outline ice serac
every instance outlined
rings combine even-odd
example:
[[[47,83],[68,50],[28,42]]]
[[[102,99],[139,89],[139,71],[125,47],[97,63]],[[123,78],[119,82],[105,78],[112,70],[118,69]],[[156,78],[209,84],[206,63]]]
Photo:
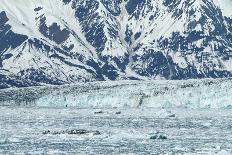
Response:
[[[88,81],[116,80],[129,79],[143,79],[147,80],[156,79],[176,79],[232,77],[232,69],[232,26],[231,5],[226,5],[218,0],[128,0],[39,0],[2,0],[0,8],[0,88],[33,86],[37,85],[52,84],[61,84]]]

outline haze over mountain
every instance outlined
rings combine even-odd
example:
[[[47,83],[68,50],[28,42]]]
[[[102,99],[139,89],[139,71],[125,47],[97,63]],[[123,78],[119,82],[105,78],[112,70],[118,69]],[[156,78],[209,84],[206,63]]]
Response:
[[[231,0],[115,0],[1,0],[0,11],[0,88],[31,86],[47,84],[61,84],[85,81],[136,79],[150,80],[155,79],[178,79],[201,78],[211,78],[232,77],[232,9]]]

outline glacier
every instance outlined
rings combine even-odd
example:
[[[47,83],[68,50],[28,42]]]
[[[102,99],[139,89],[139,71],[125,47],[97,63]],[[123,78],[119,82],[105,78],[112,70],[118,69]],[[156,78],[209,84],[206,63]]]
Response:
[[[24,88],[19,89],[13,88],[5,89],[0,91],[0,106],[11,106],[60,107],[90,108],[127,108],[129,107],[134,108],[139,107],[166,108],[192,108],[196,109],[205,108],[214,108],[218,109],[225,108],[232,108],[232,79],[219,79],[215,80],[211,79],[206,79],[204,80],[192,80],[168,81],[164,80],[154,81],[119,81],[111,82],[109,81],[101,82],[79,83],[71,85],[55,86],[48,86]]]

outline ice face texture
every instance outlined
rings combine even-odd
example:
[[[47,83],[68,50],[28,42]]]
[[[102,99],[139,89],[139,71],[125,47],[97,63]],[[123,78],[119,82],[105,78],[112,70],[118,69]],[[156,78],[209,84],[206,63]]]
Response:
[[[37,87],[17,89],[11,89],[0,91],[0,105],[17,106],[15,105],[23,106],[54,107],[66,107],[89,108],[103,108],[126,107],[142,107],[165,108],[175,108],[179,107],[184,108],[214,108],[218,109],[223,108],[231,108],[232,104],[232,83],[231,79],[211,80],[208,79],[204,80],[171,81],[159,81],[143,82],[129,81],[107,82],[81,83],[76,85]],[[169,113],[164,111],[165,115],[169,115]]]

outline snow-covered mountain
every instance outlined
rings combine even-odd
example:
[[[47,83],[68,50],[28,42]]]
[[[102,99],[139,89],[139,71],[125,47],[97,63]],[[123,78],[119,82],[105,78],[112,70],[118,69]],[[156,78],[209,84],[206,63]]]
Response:
[[[210,77],[214,78],[221,77],[232,77],[232,7],[230,0],[225,1],[221,0],[1,0],[0,11],[0,88],[15,86],[19,87],[24,86],[47,84],[60,84],[84,81],[109,80],[134,79],[181,79]]]

